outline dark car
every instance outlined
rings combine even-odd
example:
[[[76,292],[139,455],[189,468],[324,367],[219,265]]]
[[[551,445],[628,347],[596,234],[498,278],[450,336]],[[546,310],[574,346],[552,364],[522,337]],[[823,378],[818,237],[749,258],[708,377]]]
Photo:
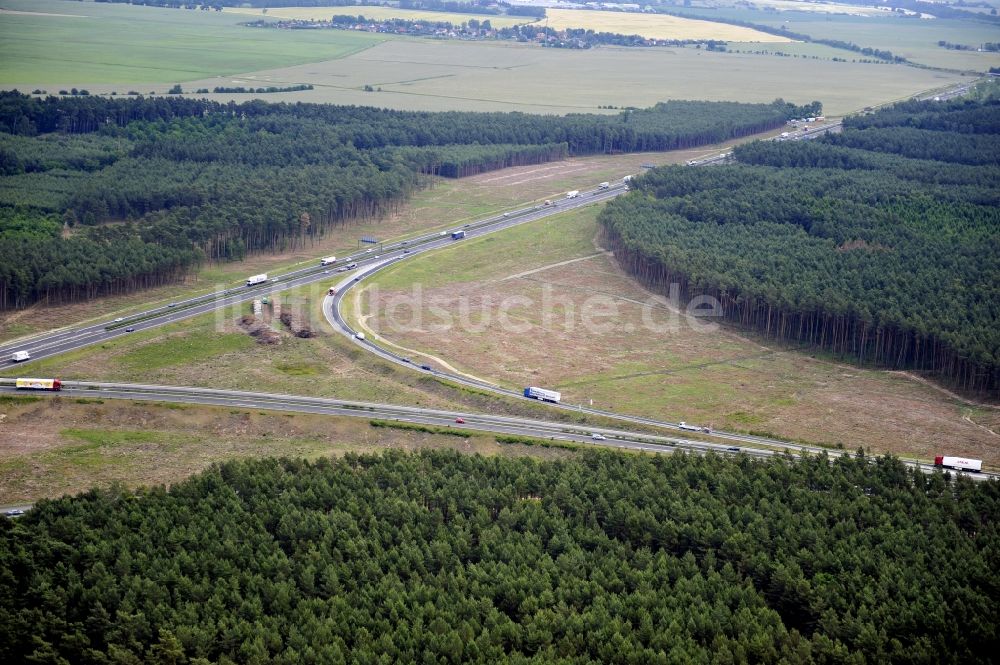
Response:
[[[731,452],[740,452],[740,448],[738,447],[728,447],[727,450]]]
[[[432,368],[428,365],[421,365],[420,368],[427,371],[432,371]]]
[[[125,332],[130,333],[135,331],[135,328],[133,327],[127,327],[126,329],[125,327]]]

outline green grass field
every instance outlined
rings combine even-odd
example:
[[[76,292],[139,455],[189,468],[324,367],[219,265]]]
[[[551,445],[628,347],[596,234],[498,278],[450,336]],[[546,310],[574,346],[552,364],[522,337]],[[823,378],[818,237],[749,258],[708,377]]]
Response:
[[[32,86],[63,85],[118,84],[120,95],[128,91],[122,85],[180,82],[342,57],[383,42],[379,36],[338,31],[296,32],[254,29],[238,26],[248,18],[228,13],[55,0],[5,0],[2,7],[13,12],[0,14],[0,85],[28,84]]]

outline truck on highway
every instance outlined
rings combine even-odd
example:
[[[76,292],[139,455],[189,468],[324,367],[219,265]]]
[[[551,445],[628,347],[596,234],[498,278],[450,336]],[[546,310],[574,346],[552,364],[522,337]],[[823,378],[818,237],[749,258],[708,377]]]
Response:
[[[949,456],[936,456],[934,462],[935,466],[961,471],[980,472],[982,469],[982,460],[973,459]]]
[[[325,257],[321,259],[321,266],[326,266],[332,264],[336,262],[336,257],[334,256],[328,256],[330,257]]]
[[[16,389],[39,390],[57,391],[61,390],[61,381],[57,379],[31,378],[17,378],[15,383]]]
[[[524,390],[524,396],[530,398],[555,403],[559,403],[561,399],[561,393],[559,392],[536,387],[526,387]]]
[[[694,425],[688,425],[685,421],[681,421],[678,426],[681,430],[692,431],[702,431],[701,427]]]
[[[268,281],[268,276],[265,272],[265,274],[260,274],[249,277],[246,281],[246,286],[252,286],[264,283]]]
[[[467,233],[463,230],[459,230],[459,231],[452,232],[451,237],[454,240],[465,238],[466,234]]]
[[[599,189],[609,189],[610,185],[610,182],[604,181],[606,182],[601,182],[599,185]]]
[[[334,286],[330,286],[328,292],[328,296],[333,296],[337,294],[336,289]]]
[[[567,191],[566,198],[568,199],[577,198],[579,195],[579,190],[573,190],[568,192]]]
[[[25,361],[30,360],[30,352],[21,350],[23,351],[16,351],[11,354],[10,359],[11,362],[21,362]]]

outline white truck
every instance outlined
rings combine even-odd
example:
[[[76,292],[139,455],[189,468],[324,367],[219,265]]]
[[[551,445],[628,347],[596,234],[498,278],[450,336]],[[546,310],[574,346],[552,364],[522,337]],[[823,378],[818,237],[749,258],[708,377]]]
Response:
[[[248,287],[264,283],[268,281],[268,276],[265,272],[264,274],[260,274],[249,277],[246,281],[246,285]]]
[[[567,191],[566,198],[568,199],[577,198],[579,195],[579,190],[573,190],[568,192]]]
[[[678,425],[681,430],[692,431],[702,431],[702,428],[699,426],[687,424],[685,421],[681,421]]]
[[[321,259],[321,266],[326,266],[332,264],[336,262],[336,257],[334,256],[330,256]]]
[[[10,362],[21,362],[29,360],[31,356],[28,351],[15,351],[10,357]]]
[[[559,392],[536,387],[526,387],[523,393],[525,397],[531,398],[542,401],[546,401],[555,403],[559,403],[561,398],[561,393]]]
[[[962,471],[981,472],[982,468],[982,460],[973,459],[949,456],[936,456],[934,462],[935,466]]]
[[[609,189],[610,185],[610,182],[604,181],[606,182],[601,182],[598,187],[603,190],[605,189]]]

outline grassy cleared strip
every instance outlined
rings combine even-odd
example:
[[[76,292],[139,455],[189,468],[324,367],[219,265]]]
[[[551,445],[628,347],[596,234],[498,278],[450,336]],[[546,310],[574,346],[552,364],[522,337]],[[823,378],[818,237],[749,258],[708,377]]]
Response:
[[[584,447],[582,444],[564,441],[557,441],[539,438],[514,435],[498,435],[494,437],[498,444],[508,444],[532,446],[538,446],[546,448],[561,448],[573,450],[578,450]]]
[[[478,433],[466,430],[456,429],[448,427],[442,427],[375,419],[368,421],[373,428],[386,428],[413,431],[431,434],[437,434],[460,437],[461,438],[470,438],[478,435]]]
[[[20,405],[29,404],[34,402],[38,402],[41,398],[36,396],[18,395],[9,395],[5,394],[0,396],[0,405]]]

